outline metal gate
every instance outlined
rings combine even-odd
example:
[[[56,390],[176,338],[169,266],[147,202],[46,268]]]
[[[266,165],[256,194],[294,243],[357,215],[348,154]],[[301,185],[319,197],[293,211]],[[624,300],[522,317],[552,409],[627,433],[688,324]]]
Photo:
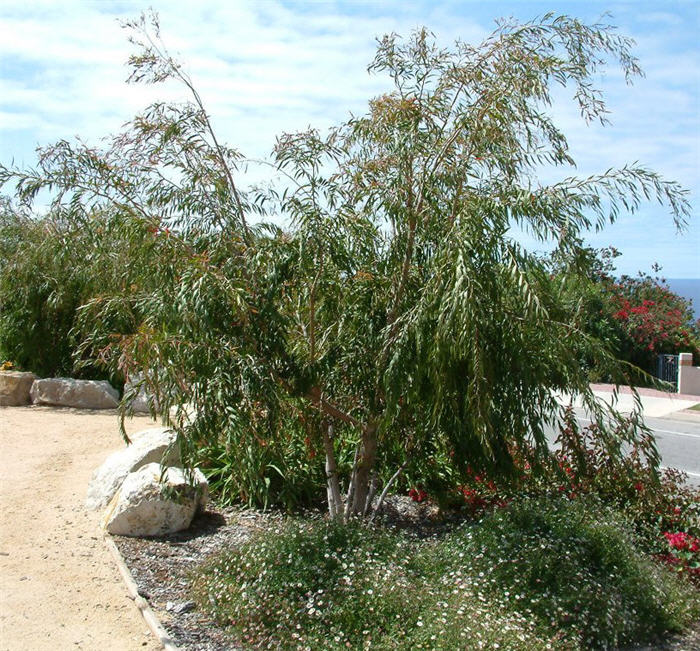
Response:
[[[657,371],[656,375],[660,379],[670,383],[677,387],[678,373],[678,355],[664,354],[660,354],[657,358]]]

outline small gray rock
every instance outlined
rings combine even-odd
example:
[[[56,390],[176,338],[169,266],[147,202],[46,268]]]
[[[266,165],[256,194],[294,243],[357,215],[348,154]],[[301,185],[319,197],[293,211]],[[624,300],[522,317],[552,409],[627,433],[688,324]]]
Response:
[[[178,604],[174,604],[171,610],[176,614],[182,614],[193,611],[197,604],[193,601],[187,601]]]
[[[30,391],[33,384],[37,377],[33,373],[14,371],[0,371],[0,406],[18,406],[30,404]]]

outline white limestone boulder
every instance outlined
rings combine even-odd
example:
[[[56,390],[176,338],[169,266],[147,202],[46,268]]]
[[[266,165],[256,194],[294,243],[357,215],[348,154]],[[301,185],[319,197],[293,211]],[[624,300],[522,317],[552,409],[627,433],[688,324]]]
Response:
[[[139,374],[135,374],[134,376],[126,381],[124,387],[124,400],[130,400],[130,408],[133,413],[150,413],[149,402],[149,396],[153,401],[157,412],[158,408],[158,401],[152,398],[147,390],[143,380],[143,376]]]
[[[197,408],[191,403],[184,403],[177,405],[173,405],[169,411],[171,422],[175,422],[182,426],[194,423],[197,418],[199,413]]]
[[[103,526],[109,534],[128,536],[155,536],[166,535],[188,528],[197,510],[206,503],[208,496],[208,486],[205,476],[197,469],[193,470],[193,483],[189,483],[182,468],[169,467],[165,469],[161,480],[161,465],[156,463],[151,463],[128,475],[108,506],[103,519]]]
[[[18,406],[25,405],[30,403],[30,391],[33,384],[38,377],[32,373],[15,371],[0,371],[0,406]]]
[[[150,410],[148,400],[148,396],[145,390],[143,388],[138,391],[136,396],[130,405],[131,410],[133,413],[144,414],[149,414]],[[157,409],[157,402],[156,404],[156,411]]]
[[[166,466],[180,466],[180,460],[179,451],[174,444],[176,436],[172,430],[162,427],[143,430],[133,435],[131,444],[111,454],[99,468],[95,471],[89,484],[86,502],[86,507],[91,510],[97,510],[106,506],[118,490],[127,476],[145,465],[153,462],[162,463]],[[167,450],[167,457],[163,457]]]
[[[35,380],[32,385],[30,393],[33,404],[50,405],[89,409],[113,409],[117,407],[119,402],[119,394],[107,381],[79,380],[68,378],[48,378]]]

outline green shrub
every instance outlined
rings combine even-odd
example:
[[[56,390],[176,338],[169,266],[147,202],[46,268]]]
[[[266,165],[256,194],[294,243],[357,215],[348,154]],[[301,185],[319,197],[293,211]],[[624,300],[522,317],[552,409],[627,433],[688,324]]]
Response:
[[[200,605],[241,640],[254,647],[301,648],[453,649],[457,648],[556,649],[610,648],[619,644],[644,640],[687,623],[699,610],[697,592],[642,554],[623,520],[597,502],[525,499],[486,516],[477,524],[464,524],[441,538],[421,539],[406,533],[374,528],[355,522],[345,525],[319,520],[290,522],[277,532],[265,531],[240,548],[216,557],[195,579],[195,592]]]
[[[487,593],[503,601],[504,605],[535,618],[541,626],[559,631],[566,639],[575,640],[585,648],[609,648],[644,640],[681,626],[698,606],[697,598],[688,597],[689,586],[675,580],[640,551],[639,544],[622,518],[595,499],[548,499],[543,497],[515,502],[507,509],[489,514],[477,527],[465,527],[454,533],[444,547],[455,562],[473,577],[482,577],[479,582]]]
[[[290,419],[287,423],[266,440],[265,445],[256,444],[254,431],[243,428],[229,422],[224,417],[219,428],[198,421],[194,427],[206,427],[207,431],[220,431],[219,441],[206,443],[201,447],[194,448],[192,463],[202,469],[207,476],[211,490],[220,504],[242,503],[257,508],[279,507],[290,511],[314,504],[319,507],[320,488],[325,482],[325,476],[314,444],[296,422]]]
[[[63,220],[58,214],[35,219],[23,215],[5,203],[0,208],[0,358],[12,360],[18,368],[31,371],[43,377],[67,375],[86,378],[107,377],[95,358],[90,359],[79,352],[81,339],[77,326],[80,308],[96,296],[116,285],[121,269],[128,267],[126,250],[119,252],[119,242],[113,242],[109,231],[110,221],[104,217],[93,216],[82,222]]]
[[[13,360],[19,368],[32,371],[41,376],[63,375],[70,374],[73,368],[72,353],[75,345],[70,333],[74,324],[76,311],[87,293],[90,282],[81,263],[84,256],[75,246],[76,242],[68,237],[57,222],[51,220],[31,221],[8,211],[0,219],[0,357]]]

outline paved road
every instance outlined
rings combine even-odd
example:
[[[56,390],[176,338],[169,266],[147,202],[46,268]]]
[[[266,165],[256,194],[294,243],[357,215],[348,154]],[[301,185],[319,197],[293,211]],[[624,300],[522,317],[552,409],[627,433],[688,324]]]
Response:
[[[678,413],[663,417],[646,417],[645,422],[654,433],[662,461],[662,466],[680,469],[687,473],[689,482],[700,486],[700,416],[682,414]],[[585,425],[590,422],[581,410],[577,410],[580,422]]]
[[[638,398],[646,424],[654,431],[663,467],[677,468],[686,472],[690,483],[700,486],[700,412],[689,411],[690,407],[700,402],[700,397],[672,394],[640,388]],[[635,398],[628,389],[622,388],[616,396],[609,385],[593,385],[594,393],[598,400],[612,406],[621,413],[628,413],[636,407]],[[590,422],[580,400],[574,400],[573,404],[576,414],[583,426]],[[561,404],[568,404],[571,400],[565,396],[561,396]],[[550,435],[552,442],[555,437],[553,431]]]

